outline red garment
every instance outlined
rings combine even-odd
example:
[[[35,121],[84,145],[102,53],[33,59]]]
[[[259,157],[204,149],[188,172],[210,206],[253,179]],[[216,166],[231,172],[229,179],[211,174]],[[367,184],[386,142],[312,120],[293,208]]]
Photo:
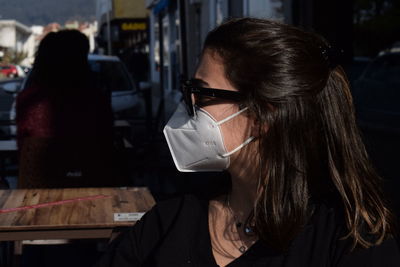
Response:
[[[18,188],[44,188],[77,187],[110,186],[116,181],[112,167],[112,115],[110,102],[100,92],[93,89],[77,88],[69,90],[63,89],[50,89],[33,86],[22,91],[17,98],[17,129],[18,147],[20,154]]]
[[[18,133],[17,131],[18,143],[24,138],[32,136],[41,137],[51,137],[55,135],[53,127],[51,121],[53,120],[52,116],[50,100],[43,95],[42,96],[38,87],[33,87],[23,90],[17,97],[16,107],[17,117],[17,125]]]
[[[16,104],[17,118],[17,136],[19,146],[24,137],[54,137],[87,138],[107,140],[111,140],[112,136],[112,114],[110,102],[99,90],[81,88],[72,90],[68,92],[62,88],[59,93],[55,87],[53,93],[50,89],[33,86],[24,90],[18,95]]]

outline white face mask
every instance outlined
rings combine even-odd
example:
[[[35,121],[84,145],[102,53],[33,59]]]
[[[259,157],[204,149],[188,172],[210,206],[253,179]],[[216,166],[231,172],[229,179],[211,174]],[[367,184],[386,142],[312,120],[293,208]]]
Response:
[[[209,113],[202,109],[197,109],[197,115],[193,117],[189,116],[183,103],[182,102],[164,128],[164,133],[175,164],[178,170],[182,172],[217,171],[225,170],[229,167],[230,159],[230,155],[234,153],[252,141],[255,137],[250,137],[232,151],[228,152],[225,147],[222,134],[219,126],[237,116],[248,108],[243,109],[218,122],[215,121]]]

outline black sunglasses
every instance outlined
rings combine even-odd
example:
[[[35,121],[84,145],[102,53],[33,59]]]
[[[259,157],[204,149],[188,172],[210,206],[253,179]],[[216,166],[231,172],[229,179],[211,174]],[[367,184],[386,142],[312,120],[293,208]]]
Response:
[[[195,79],[191,79],[187,80],[181,80],[181,88],[184,101],[189,115],[194,117],[195,110],[192,99],[192,94],[209,97],[217,98],[230,101],[237,102],[244,99],[243,94],[237,91],[233,91],[221,89],[202,87],[201,85],[205,83],[201,80]],[[216,103],[216,101],[208,101],[209,104]]]

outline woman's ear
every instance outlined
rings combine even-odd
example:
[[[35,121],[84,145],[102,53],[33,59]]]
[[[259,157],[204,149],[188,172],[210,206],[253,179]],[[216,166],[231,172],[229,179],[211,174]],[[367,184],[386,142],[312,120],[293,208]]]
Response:
[[[254,114],[252,114],[251,117],[251,135],[257,138],[258,138],[262,135],[264,135],[268,132],[269,128],[269,126],[265,120],[261,119],[261,117]],[[276,111],[276,107],[275,107],[271,104],[267,104],[268,106],[268,112],[274,112]]]
[[[253,120],[251,128],[251,136],[256,137],[254,138],[258,138],[263,135],[264,135],[268,132],[269,126],[264,122],[265,123],[255,120]]]
[[[250,118],[250,135],[256,138],[258,138],[261,136],[266,134],[269,128],[265,121],[264,121],[260,118],[254,115],[253,114]]]
[[[254,121],[253,122],[251,128],[251,134],[250,132],[251,136],[252,136],[256,138],[259,138],[260,134],[260,129],[259,124]]]

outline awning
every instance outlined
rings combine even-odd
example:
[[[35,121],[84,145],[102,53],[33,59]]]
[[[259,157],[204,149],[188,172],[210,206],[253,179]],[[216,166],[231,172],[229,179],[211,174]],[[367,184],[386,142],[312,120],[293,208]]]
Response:
[[[161,0],[154,6],[153,11],[153,12],[156,16],[157,15],[161,12],[167,7],[168,7],[169,3],[169,0]]]

